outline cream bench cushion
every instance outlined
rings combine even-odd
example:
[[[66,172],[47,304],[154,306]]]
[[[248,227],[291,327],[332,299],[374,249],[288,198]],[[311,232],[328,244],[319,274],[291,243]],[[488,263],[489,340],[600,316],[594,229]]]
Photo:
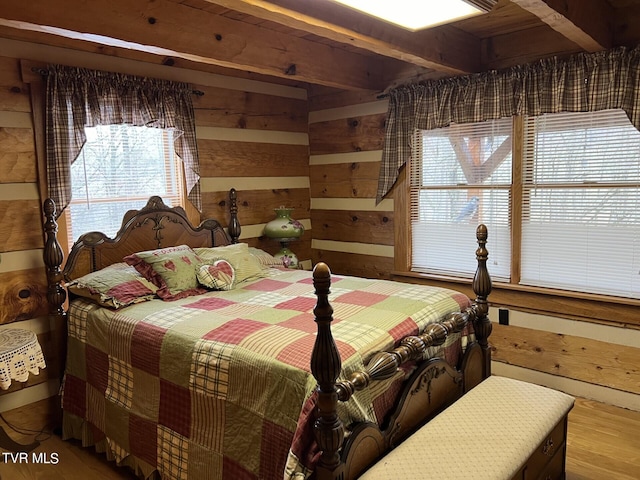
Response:
[[[533,384],[498,376],[491,376],[473,389],[413,434],[364,473],[360,480],[415,479],[485,479],[489,480],[510,479],[516,474],[552,430],[573,406],[574,398],[561,392]]]

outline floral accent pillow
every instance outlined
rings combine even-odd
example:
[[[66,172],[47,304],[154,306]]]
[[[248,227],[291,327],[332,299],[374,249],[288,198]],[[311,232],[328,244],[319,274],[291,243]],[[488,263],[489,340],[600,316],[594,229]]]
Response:
[[[260,263],[254,256],[249,253],[249,249],[247,243],[239,243],[226,246],[206,248],[206,247],[195,249],[196,254],[202,259],[202,263],[207,264],[212,264],[217,260],[226,260],[231,264],[235,271],[235,279],[234,286],[241,282],[264,277],[266,274]]]
[[[218,290],[232,290],[235,279],[235,271],[232,265],[227,260],[217,260],[212,265],[204,264],[199,267],[197,277],[199,283],[211,289]]]
[[[158,287],[156,294],[164,300],[175,300],[189,296],[203,293],[207,290],[200,287],[196,276],[199,265],[203,263],[194,251],[187,245],[178,246],[136,253],[128,256],[123,259],[127,264],[131,265],[148,280]]]
[[[70,282],[66,285],[70,293],[93,300],[101,306],[117,309],[125,306],[150,300],[154,298],[158,287],[146,279],[133,267],[125,263],[116,263],[95,272],[90,273]]]

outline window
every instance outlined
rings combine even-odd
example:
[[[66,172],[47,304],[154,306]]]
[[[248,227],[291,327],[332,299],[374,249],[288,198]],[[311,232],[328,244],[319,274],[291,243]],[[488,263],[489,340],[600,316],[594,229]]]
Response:
[[[521,119],[503,119],[473,124],[455,125],[437,130],[416,132],[410,170],[411,232],[412,243],[411,270],[417,272],[471,277],[476,267],[474,260],[458,253],[473,251],[474,231],[479,222],[489,227],[489,270],[495,280],[531,287],[543,287],[574,292],[594,293],[640,299],[640,135],[621,109],[587,113],[557,113],[523,119],[524,128],[513,128]],[[516,137],[512,132],[524,132]]]
[[[522,237],[522,249],[521,284],[640,298],[640,134],[621,109],[586,113],[560,113],[525,119]]]
[[[72,199],[69,206],[68,225],[70,244],[81,234],[90,231],[100,231],[112,237],[118,232],[125,211],[142,208],[150,196],[159,195],[168,206],[182,205],[183,191],[182,163],[174,150],[172,130],[119,124],[84,128],[87,140],[78,157],[71,167]]]
[[[476,268],[474,257],[458,253],[474,251],[476,226],[481,222],[487,224],[490,234],[488,247],[491,251],[492,273],[494,279],[508,280],[510,272],[510,238],[509,221],[512,169],[512,130],[510,118],[497,121],[459,125],[439,129],[415,132],[410,174],[411,225],[412,233],[412,270],[418,272],[449,275],[472,276]]]

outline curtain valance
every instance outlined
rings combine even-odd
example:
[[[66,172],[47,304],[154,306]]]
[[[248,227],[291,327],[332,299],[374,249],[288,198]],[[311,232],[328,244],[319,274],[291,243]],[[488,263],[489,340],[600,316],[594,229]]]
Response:
[[[640,130],[640,47],[633,49],[621,47],[610,51],[574,55],[566,59],[550,58],[500,71],[491,71],[459,77],[436,80],[397,88],[389,92],[389,105],[376,202],[380,202],[396,181],[400,167],[410,158],[411,138],[415,129],[427,130],[449,126],[453,123],[467,123],[520,115],[538,116],[545,113],[593,111],[620,108],[626,112],[633,125]]]
[[[78,156],[86,140],[84,128],[100,125],[123,124],[169,129],[173,130],[175,150],[184,163],[188,198],[200,211],[201,207],[199,179],[199,169],[191,88],[188,84],[116,73],[97,71],[80,68],[54,65],[48,67],[46,122],[47,170],[49,196],[56,202],[58,214],[68,205],[71,198],[70,166]]]

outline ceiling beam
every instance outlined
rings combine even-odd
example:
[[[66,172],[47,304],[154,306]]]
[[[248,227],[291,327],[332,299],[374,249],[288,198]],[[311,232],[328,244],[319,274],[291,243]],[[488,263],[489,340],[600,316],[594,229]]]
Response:
[[[279,2],[275,3],[262,0],[205,0],[208,2],[255,17],[365,50],[373,53],[404,61],[420,67],[436,70],[449,75],[456,75],[474,72],[480,69],[479,59],[480,52],[478,39],[457,29],[447,26],[424,30],[419,32],[411,32],[363,15],[330,2]],[[364,25],[370,30],[371,35],[358,30],[357,24]],[[451,50],[452,44],[461,47],[453,54]],[[290,4],[298,9],[289,8]],[[364,17],[367,22],[361,22]],[[345,27],[345,23],[352,28]]]
[[[97,43],[114,47],[125,48],[167,57],[176,57],[199,63],[208,64],[344,89],[382,90],[386,87],[380,73],[385,67],[384,62],[377,64],[369,57],[308,40],[291,36],[258,26],[234,20],[166,0],[111,0],[107,2],[85,2],[81,9],[76,0],[58,0],[55,8],[51,8],[48,0],[31,0],[27,2],[0,2],[0,25]]]
[[[613,44],[613,10],[605,0],[510,0],[515,4],[535,15],[552,28],[588,52],[594,52],[609,49]]]

